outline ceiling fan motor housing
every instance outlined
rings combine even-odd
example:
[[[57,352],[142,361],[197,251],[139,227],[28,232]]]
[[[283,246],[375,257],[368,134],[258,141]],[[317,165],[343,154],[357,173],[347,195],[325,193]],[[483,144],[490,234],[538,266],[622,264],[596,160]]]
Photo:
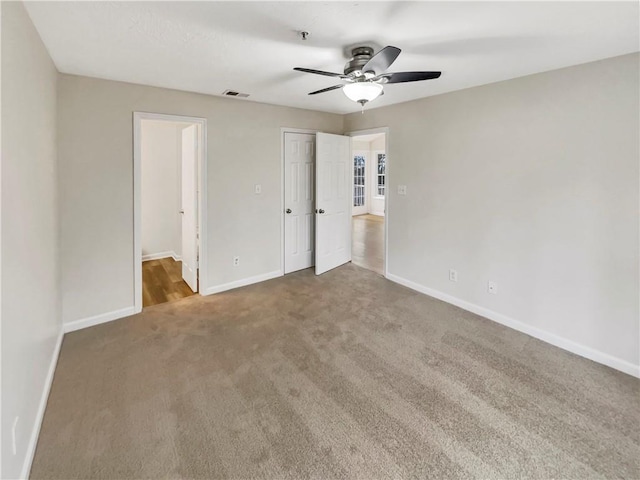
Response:
[[[361,71],[362,67],[370,60],[373,55],[373,48],[364,46],[352,49],[353,58],[345,65],[344,72],[345,75],[348,75],[355,71]]]

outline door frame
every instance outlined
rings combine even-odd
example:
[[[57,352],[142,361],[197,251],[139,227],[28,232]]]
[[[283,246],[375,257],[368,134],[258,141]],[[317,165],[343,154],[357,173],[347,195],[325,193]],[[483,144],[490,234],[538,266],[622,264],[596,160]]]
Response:
[[[343,135],[353,137],[378,133],[385,133],[386,164],[385,167],[386,182],[384,204],[384,252],[383,267],[384,277],[388,278],[389,274],[388,269],[388,238],[390,211],[389,207],[390,195],[390,170],[389,166],[390,162],[390,157],[389,153],[390,149],[390,140],[389,127],[377,127],[373,128],[348,132]]]
[[[280,247],[281,256],[280,269],[281,275],[285,275],[285,257],[286,253],[285,248],[285,203],[286,199],[285,190],[285,155],[286,151],[285,140],[285,133],[311,134],[316,135],[320,130],[295,128],[285,127],[281,127],[281,170],[280,174],[281,182],[281,213],[280,217],[281,229],[281,249]],[[314,194],[314,205],[315,203],[315,192]],[[314,154],[314,163],[315,161],[315,152]],[[315,177],[315,170],[314,172],[314,179]]]
[[[134,313],[140,313],[143,307],[142,290],[142,267],[141,220],[142,210],[141,191],[142,175],[141,128],[143,120],[154,120],[193,123],[198,125],[198,143],[199,147],[198,158],[198,186],[199,190],[198,201],[198,232],[199,236],[198,247],[198,284],[199,296],[206,290],[208,284],[206,280],[207,264],[206,246],[207,228],[207,119],[200,117],[133,111],[133,231],[134,249],[133,254],[134,270]]]

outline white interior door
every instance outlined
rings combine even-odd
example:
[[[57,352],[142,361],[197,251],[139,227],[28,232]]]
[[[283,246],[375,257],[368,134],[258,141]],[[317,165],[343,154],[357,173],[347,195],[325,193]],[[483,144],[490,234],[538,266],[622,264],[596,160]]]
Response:
[[[350,261],[351,257],[351,207],[353,198],[352,193],[352,176],[353,162],[351,158],[351,137],[321,133],[317,133],[316,138],[316,217],[315,268],[318,275]]]
[[[369,178],[367,178],[369,171],[369,167],[368,162],[369,152],[354,150],[352,155],[353,159],[353,202],[352,215],[360,215],[368,213],[368,191]]]
[[[182,183],[181,188],[182,210],[182,278],[194,292],[198,292],[198,270],[197,209],[197,174],[198,152],[197,138],[198,136],[197,125],[192,125],[182,129],[182,159],[181,163]]]
[[[314,266],[314,194],[315,134],[285,133],[284,138],[285,150],[284,161],[285,177],[284,182],[285,200],[284,204],[285,212],[285,241],[284,274]]]

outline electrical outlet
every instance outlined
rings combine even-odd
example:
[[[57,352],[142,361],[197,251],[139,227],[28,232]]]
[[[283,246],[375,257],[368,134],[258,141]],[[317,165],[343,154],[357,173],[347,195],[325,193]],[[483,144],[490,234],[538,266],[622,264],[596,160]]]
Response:
[[[13,455],[17,455],[17,444],[16,440],[17,432],[17,428],[19,417],[15,417],[13,422],[12,429],[12,451]]]
[[[239,266],[240,264],[240,257],[238,256],[234,256],[233,259],[233,266]]]
[[[458,274],[457,270],[451,269],[449,271],[449,280],[452,282],[457,282],[458,280]]]
[[[255,184],[254,186],[255,194],[261,194],[261,184]]]
[[[406,195],[407,193],[407,186],[405,185],[398,185],[398,195]]]
[[[497,294],[498,292],[498,288],[497,283],[496,283],[492,281],[488,281],[487,286],[487,292],[491,294]]]

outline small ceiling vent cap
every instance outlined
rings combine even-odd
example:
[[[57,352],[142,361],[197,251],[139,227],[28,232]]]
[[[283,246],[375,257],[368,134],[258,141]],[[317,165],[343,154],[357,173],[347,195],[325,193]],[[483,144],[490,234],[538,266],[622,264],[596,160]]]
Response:
[[[234,97],[241,98],[245,98],[249,97],[249,94],[243,93],[238,92],[233,90],[225,90],[221,95]]]

